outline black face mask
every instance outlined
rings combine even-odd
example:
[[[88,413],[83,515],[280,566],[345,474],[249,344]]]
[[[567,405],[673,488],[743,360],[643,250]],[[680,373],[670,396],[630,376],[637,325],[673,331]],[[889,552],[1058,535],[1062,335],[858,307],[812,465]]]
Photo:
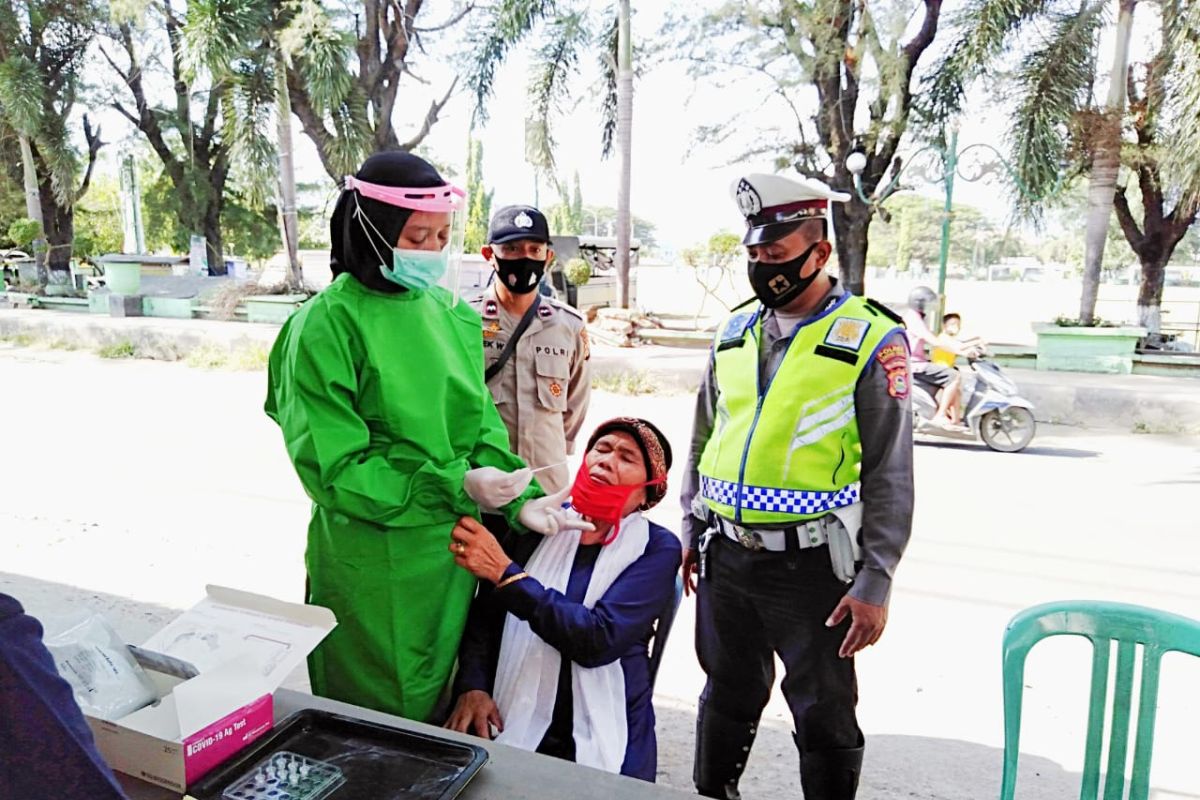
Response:
[[[797,257],[788,261],[779,263],[748,262],[749,282],[759,300],[768,308],[774,309],[787,305],[807,289],[821,271],[817,269],[806,277],[799,276],[808,258],[819,242],[815,242]]]
[[[533,259],[526,257],[514,259],[504,259],[494,255],[496,263],[498,275],[501,282],[507,290],[515,294],[526,294],[536,290],[545,270],[546,261]]]

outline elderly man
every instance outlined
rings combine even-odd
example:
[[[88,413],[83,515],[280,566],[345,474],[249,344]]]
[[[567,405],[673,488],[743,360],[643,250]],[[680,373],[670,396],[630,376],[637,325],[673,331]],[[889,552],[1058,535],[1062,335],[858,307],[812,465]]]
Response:
[[[878,640],[884,628],[892,575],[909,536],[913,498],[908,352],[899,318],[880,304],[848,294],[824,269],[831,255],[828,204],[849,199],[817,181],[753,173],[734,183],[732,194],[745,219],[749,277],[758,303],[735,311],[719,328],[699,394],[683,497],[686,580],[697,593],[697,652],[707,678],[698,713],[694,781],[702,796],[739,798],[737,787],[774,682],[776,654],[786,667],[782,689],[793,716],[805,800],[850,800],[856,793],[864,743],[855,712],[857,693],[853,654]]]
[[[665,496],[672,451],[660,431],[647,420],[618,417],[597,427],[571,490],[572,504],[595,529],[589,532],[566,531],[547,538],[532,536],[508,537],[505,548],[475,520],[465,516],[453,533],[450,548],[459,564],[482,581],[460,650],[456,705],[446,727],[490,738],[493,727],[500,742],[650,781],[655,779],[657,758],[647,645],[656,620],[674,599],[675,577],[682,559],[677,536],[641,516]]]

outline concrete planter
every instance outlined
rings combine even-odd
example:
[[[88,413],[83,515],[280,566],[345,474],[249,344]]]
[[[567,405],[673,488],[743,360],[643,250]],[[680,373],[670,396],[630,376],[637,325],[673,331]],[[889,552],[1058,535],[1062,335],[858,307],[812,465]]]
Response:
[[[128,261],[108,260],[104,262],[105,278],[105,284],[112,294],[123,295],[138,295],[140,288],[142,267],[140,261]]]
[[[184,298],[144,296],[142,302],[144,316],[183,319],[191,319],[193,315],[193,309],[196,304],[195,298]]]
[[[246,308],[248,321],[254,323],[262,323],[281,324],[309,298],[304,294],[291,294],[289,295],[264,295],[247,297],[243,302]]]
[[[1032,326],[1038,338],[1037,349],[1037,370],[1049,370],[1120,374],[1131,374],[1133,370],[1133,357],[1137,341],[1146,335],[1146,328],[1134,326],[1110,327],[1068,327],[1045,323],[1040,323]]]

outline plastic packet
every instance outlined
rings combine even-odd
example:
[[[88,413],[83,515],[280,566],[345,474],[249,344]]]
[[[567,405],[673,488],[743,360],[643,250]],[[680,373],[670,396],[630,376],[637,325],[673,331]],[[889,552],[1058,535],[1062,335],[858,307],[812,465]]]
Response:
[[[76,701],[86,714],[108,720],[117,720],[156,701],[157,693],[153,682],[132,656],[116,632],[102,616],[92,613],[61,631],[45,637],[44,643],[52,655],[58,672],[72,687]]]

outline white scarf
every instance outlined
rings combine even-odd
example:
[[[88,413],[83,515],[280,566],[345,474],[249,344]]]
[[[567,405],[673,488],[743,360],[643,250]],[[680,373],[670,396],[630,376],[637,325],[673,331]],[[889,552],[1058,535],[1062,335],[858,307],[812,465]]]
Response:
[[[529,624],[509,613],[505,621],[495,683],[494,696],[505,728],[496,741],[531,751],[536,750],[549,727],[556,698],[561,661],[561,654],[532,631]],[[628,735],[624,673],[619,660],[600,667],[584,668],[572,663],[573,734],[577,763],[618,774],[624,761]],[[620,574],[645,552],[649,537],[649,523],[637,511],[622,519],[617,539],[600,551],[582,604],[591,610]],[[548,588],[565,593],[580,538],[580,531],[564,531],[542,540],[524,570]]]

